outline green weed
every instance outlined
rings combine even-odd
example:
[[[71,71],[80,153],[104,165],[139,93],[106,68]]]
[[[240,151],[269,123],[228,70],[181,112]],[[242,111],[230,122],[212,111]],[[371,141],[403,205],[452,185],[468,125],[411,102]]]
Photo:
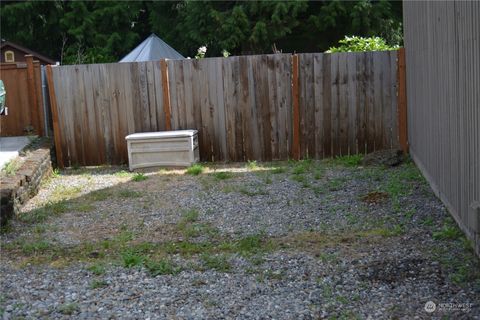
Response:
[[[139,254],[135,251],[131,249],[127,249],[121,253],[121,258],[123,266],[127,268],[137,267],[142,265],[145,258],[141,255]]]
[[[205,169],[203,165],[199,164],[195,164],[186,169],[186,174],[192,175],[196,175],[194,176],[201,174]]]
[[[229,179],[233,177],[233,174],[229,172],[216,172],[212,175],[218,180],[224,180]]]
[[[104,287],[108,286],[108,283],[104,280],[98,280],[96,279],[91,282],[90,287],[91,289],[95,289]]]
[[[335,158],[331,161],[335,164],[340,165],[347,167],[353,167],[358,166],[361,164],[363,157],[362,155],[356,154],[358,155],[339,156]]]
[[[133,181],[138,182],[143,181],[148,179],[148,178],[145,174],[138,172],[139,173],[135,173],[132,178]]]
[[[131,190],[123,189],[118,192],[118,197],[123,198],[137,198],[142,197],[142,194],[140,192]]]
[[[92,264],[86,269],[91,272],[95,275],[103,275],[105,272],[106,271],[104,266],[101,264]]]
[[[181,268],[177,266],[176,266],[169,260],[164,259],[158,260],[157,261],[148,259],[145,263],[144,265],[145,267],[149,272],[152,276],[165,275],[173,275],[177,274],[181,272]]]
[[[2,169],[2,170],[7,176],[15,175],[18,169],[20,168],[21,164],[19,158],[16,158],[6,163]]]
[[[257,161],[252,161],[248,160],[246,165],[247,169],[252,171],[260,169],[259,168]]]
[[[201,257],[202,262],[205,267],[209,269],[213,269],[217,271],[224,272],[228,272],[231,268],[231,266],[226,255],[221,254],[215,255],[206,254],[202,254]]]
[[[58,308],[58,312],[65,315],[73,315],[73,314],[78,312],[79,311],[79,307],[77,303],[67,303],[60,305]]]
[[[276,167],[272,168],[270,172],[273,174],[281,174],[286,172],[286,169],[283,167]]]

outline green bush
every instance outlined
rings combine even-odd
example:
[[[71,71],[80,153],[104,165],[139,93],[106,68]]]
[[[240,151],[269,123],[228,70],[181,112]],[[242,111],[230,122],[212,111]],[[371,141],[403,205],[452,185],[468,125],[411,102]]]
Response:
[[[345,36],[345,38],[338,41],[339,45],[336,47],[330,47],[327,53],[342,52],[355,52],[376,51],[397,50],[400,46],[391,46],[387,44],[385,40],[379,37],[370,37],[368,38],[356,36]]]

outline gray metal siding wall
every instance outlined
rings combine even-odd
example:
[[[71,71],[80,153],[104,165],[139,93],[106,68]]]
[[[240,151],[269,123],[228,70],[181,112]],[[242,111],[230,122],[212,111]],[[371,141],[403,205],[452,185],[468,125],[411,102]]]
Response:
[[[480,201],[480,1],[418,2],[404,1],[404,33],[406,56],[408,123],[410,153],[436,193],[446,205],[467,236],[474,241],[477,252],[480,256],[480,208],[477,207]]]

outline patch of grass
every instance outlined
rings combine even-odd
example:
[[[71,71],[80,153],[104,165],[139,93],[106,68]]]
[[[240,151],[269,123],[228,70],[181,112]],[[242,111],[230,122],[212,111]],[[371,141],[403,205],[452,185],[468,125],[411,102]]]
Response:
[[[133,174],[132,173],[125,170],[121,170],[121,171],[116,172],[113,174],[117,177],[123,177],[121,178],[127,177],[131,177]]]
[[[181,267],[175,266],[170,260],[164,259],[159,260],[155,260],[147,259],[144,265],[145,267],[149,272],[152,276],[165,275],[173,275],[177,274],[181,271]]]
[[[57,178],[61,176],[61,173],[59,169],[58,168],[54,168],[56,169],[53,169],[52,173],[52,177],[55,178]]]
[[[298,175],[306,173],[311,169],[312,161],[311,159],[304,159],[306,160],[302,160],[295,162],[293,167],[292,172],[294,175]]]
[[[327,188],[331,191],[338,191],[344,188],[346,182],[346,178],[342,177],[338,177],[336,178],[332,178],[328,180],[327,181]]]
[[[142,265],[145,259],[145,257],[137,252],[131,249],[127,249],[121,253],[121,257],[122,265],[127,268],[129,268],[138,267]]]
[[[275,167],[273,168],[269,171],[273,174],[281,174],[286,172],[286,169],[283,167]]]
[[[90,287],[91,289],[95,289],[102,288],[108,286],[108,283],[104,280],[100,280],[96,279],[91,282]]]
[[[332,162],[334,164],[343,166],[348,167],[355,167],[360,165],[364,156],[358,154],[357,155],[339,156],[334,158]]]
[[[228,256],[222,254],[214,255],[206,254],[202,254],[201,257],[202,263],[206,268],[211,269],[222,272],[228,272],[231,268],[231,266],[228,260]]]
[[[434,224],[434,219],[431,217],[427,217],[422,220],[421,224],[425,226],[433,226]]]
[[[249,160],[248,160],[246,165],[247,169],[252,171],[257,170],[260,168],[256,160],[253,161]]]
[[[43,240],[38,240],[40,241],[29,242],[23,243],[21,247],[23,253],[29,255],[41,253],[45,252],[51,248],[51,243],[47,241]]]
[[[105,190],[97,190],[92,192],[87,195],[87,199],[93,201],[103,201],[108,199],[111,197],[111,193],[109,191]]]
[[[62,186],[57,186],[53,191],[49,197],[50,202],[59,202],[63,200],[66,200],[71,199],[77,196],[81,193],[83,187],[79,186],[66,186],[60,185]]]
[[[77,303],[64,303],[66,304],[61,304],[58,308],[58,312],[65,315],[73,315],[73,314],[78,312],[79,311],[79,307]]]
[[[90,212],[94,210],[95,210],[96,207],[91,204],[87,203],[80,203],[82,204],[77,204],[73,206],[73,208],[75,211],[82,212]]]
[[[225,172],[221,171],[223,172],[217,172],[213,173],[213,176],[218,180],[224,180],[229,179],[233,177],[233,174],[230,172]]]
[[[302,187],[305,188],[309,188],[311,186],[306,176],[305,176],[301,174],[291,175],[291,180],[301,183]]]
[[[205,169],[203,165],[199,164],[195,164],[186,169],[186,174],[193,175],[195,176],[201,174]]]
[[[137,198],[142,197],[142,194],[140,192],[126,189],[121,189],[123,190],[118,191],[117,195],[121,198]]]
[[[316,168],[314,172],[314,179],[316,180],[318,180],[322,179],[325,174],[325,170],[322,168]]]
[[[242,194],[248,196],[252,196],[267,195],[268,193],[266,190],[261,187],[258,187],[248,188],[244,186],[243,186],[239,188],[238,189],[237,191]]]
[[[185,223],[189,223],[194,222],[198,220],[199,214],[198,210],[194,209],[188,209],[190,210],[186,210],[183,212],[181,222]]]
[[[250,256],[258,253],[265,250],[267,248],[265,248],[263,240],[264,236],[260,234],[256,234],[258,235],[253,235],[247,236],[241,239],[239,239],[235,245],[235,250],[239,253],[244,256]]]
[[[338,260],[338,255],[334,253],[321,253],[318,257],[320,261],[321,261],[324,263],[336,263]]]
[[[148,179],[148,178],[145,174],[138,172],[133,175],[132,180],[136,182],[140,182]]]
[[[91,272],[95,275],[103,275],[106,271],[105,266],[101,264],[92,264],[86,269]]]
[[[261,176],[263,176],[263,180],[265,184],[271,184],[273,181],[270,174],[266,173]]]
[[[433,232],[433,239],[438,240],[454,240],[458,239],[463,236],[462,232],[451,220],[447,220],[444,224],[441,229],[435,232]]]

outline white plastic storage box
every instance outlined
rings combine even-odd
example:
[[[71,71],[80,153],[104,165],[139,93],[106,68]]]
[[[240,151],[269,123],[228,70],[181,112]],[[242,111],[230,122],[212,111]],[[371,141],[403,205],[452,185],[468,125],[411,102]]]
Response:
[[[141,168],[160,166],[189,166],[199,161],[199,154],[197,130],[181,130],[177,131],[150,132],[142,133],[137,133],[126,136],[128,148],[129,168],[131,170]]]

